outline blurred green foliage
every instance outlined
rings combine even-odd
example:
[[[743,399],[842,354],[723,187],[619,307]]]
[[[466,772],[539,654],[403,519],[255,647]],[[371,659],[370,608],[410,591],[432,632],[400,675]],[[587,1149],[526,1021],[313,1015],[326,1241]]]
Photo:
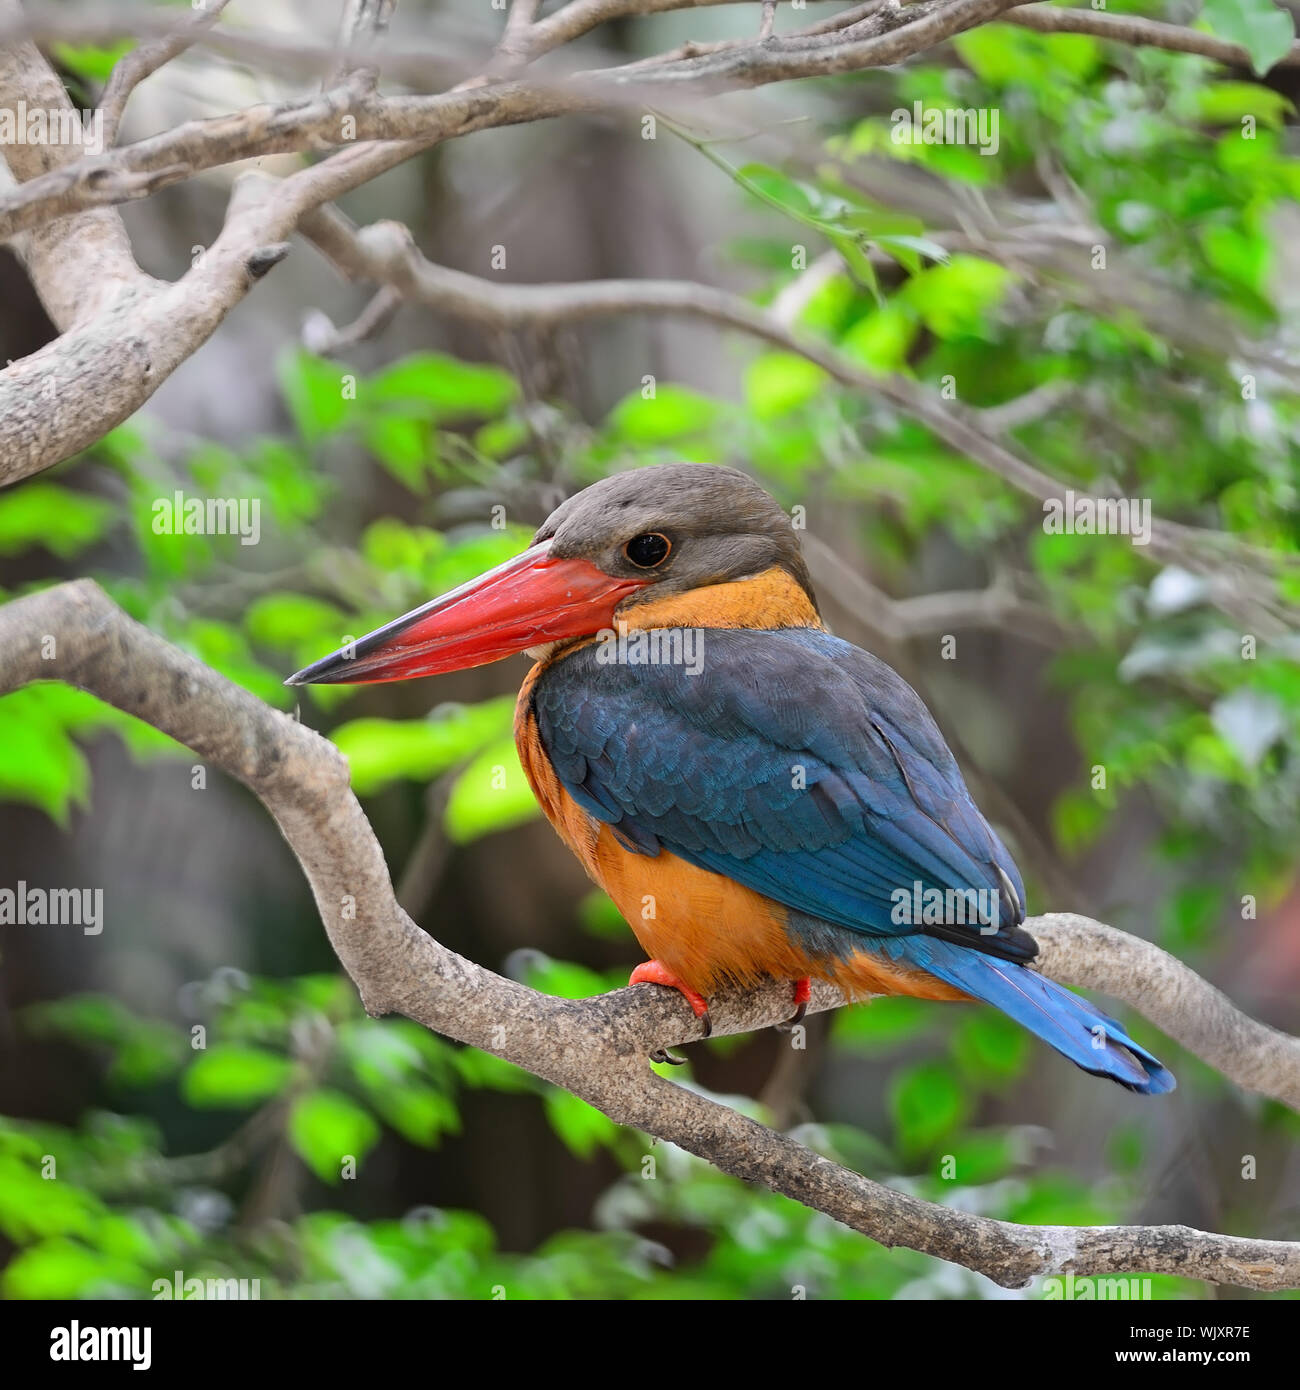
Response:
[[[887,1251],[797,1203],[750,1188],[673,1147],[619,1128],[583,1101],[485,1053],[447,1043],[404,1019],[367,1019],[342,977],[328,975],[273,982],[222,970],[202,987],[203,1035],[137,1018],[97,995],[78,996],[27,1010],[26,1026],[86,1048],[104,1063],[122,1110],[91,1112],[78,1129],[0,1119],[0,1231],[18,1250],[0,1280],[5,1297],[152,1297],[155,1280],[259,1279],[261,1296],[431,1298],[735,1298],[988,1296],[983,1281],[907,1251]],[[605,1151],[624,1171],[595,1204],[592,1230],[560,1232],[528,1256],[500,1252],[487,1223],[475,1213],[424,1208],[367,1224],[330,1209],[264,1225],[247,1222],[251,1173],[285,1147],[342,1196],[350,1180],[364,1183],[368,1158],[380,1143],[433,1148],[459,1132],[458,1094],[469,1087],[537,1095],[556,1136],[579,1162]],[[1039,1162],[1031,1132],[1014,1128],[957,1130],[982,1088],[1000,1085],[1021,1069],[1026,1054],[1003,1020],[983,1013],[967,1016],[951,1030],[949,1053],[897,1072],[891,1089],[892,1141],[879,1139],[845,1125],[804,1125],[795,1134],[817,1151],[927,1197],[1010,1219],[1047,1222],[1116,1221],[1140,1190],[1139,1158],[1101,1193]],[[166,1080],[189,1106],[229,1112],[233,1136],[204,1155],[168,1158],[156,1122],[130,1113],[132,1101]],[[616,983],[581,967],[534,956],[523,976],[535,988],[576,998]],[[707,1237],[707,1253],[680,1265],[668,1247],[640,1232],[645,1227],[694,1229]],[[890,1041],[889,1014],[907,1036],[916,1032],[898,1000],[841,1015],[835,1023],[874,1017],[878,1044]],[[1155,1281],[1161,1297],[1195,1297],[1198,1285],[1165,1277]],[[727,1097],[761,1119],[761,1105]],[[244,1192],[244,1212],[227,1193]]]

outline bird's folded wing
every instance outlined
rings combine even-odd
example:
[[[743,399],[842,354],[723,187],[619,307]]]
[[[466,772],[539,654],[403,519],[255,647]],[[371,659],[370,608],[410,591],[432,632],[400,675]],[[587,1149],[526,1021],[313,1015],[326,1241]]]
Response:
[[[608,824],[629,849],[654,856],[662,849],[734,879],[800,912],[875,936],[910,934],[919,928],[899,919],[898,892],[980,889],[998,903],[1002,931],[1023,919],[1024,889],[1014,863],[971,799],[951,754],[919,697],[891,668],[864,652],[815,628],[766,631],[704,629],[697,663],[632,666],[603,661],[599,644],[580,649],[549,667],[533,691],[540,738],[564,787],[587,812]]]

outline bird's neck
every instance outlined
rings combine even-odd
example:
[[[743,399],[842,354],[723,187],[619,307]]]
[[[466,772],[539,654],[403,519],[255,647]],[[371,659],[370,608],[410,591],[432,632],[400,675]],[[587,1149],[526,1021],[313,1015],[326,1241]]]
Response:
[[[776,629],[795,627],[824,627],[804,587],[786,570],[776,565],[756,575],[629,605],[617,613],[615,621],[629,629],[668,628]]]
[[[627,630],[663,628],[713,628],[773,630],[796,627],[826,629],[804,586],[783,568],[775,566],[752,576],[637,603],[615,614],[615,626]],[[551,642],[528,651],[535,663],[524,682],[520,697],[520,710],[527,704],[533,684],[551,663],[599,640],[594,635],[574,641]]]

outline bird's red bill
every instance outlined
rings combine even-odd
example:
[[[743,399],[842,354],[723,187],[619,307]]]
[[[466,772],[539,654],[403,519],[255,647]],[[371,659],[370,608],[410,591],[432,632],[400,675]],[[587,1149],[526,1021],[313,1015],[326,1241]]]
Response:
[[[534,546],[500,566],[336,651],[289,677],[287,685],[384,682],[441,673],[483,665],[546,643],[592,635],[612,626],[614,611],[627,595],[647,581],[609,576],[585,559],[551,557],[549,540]]]

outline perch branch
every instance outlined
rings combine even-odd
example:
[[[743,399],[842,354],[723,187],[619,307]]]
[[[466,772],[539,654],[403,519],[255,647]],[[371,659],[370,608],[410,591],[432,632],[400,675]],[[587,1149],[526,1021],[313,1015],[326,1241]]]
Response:
[[[863,1177],[725,1106],[656,1075],[646,1062],[649,1051],[699,1038],[699,1024],[675,993],[644,985],[578,1001],[547,997],[467,961],[420,930],[397,903],[379,844],[349,785],[347,763],[334,746],[128,618],[92,582],[82,580],[31,594],[0,607],[1,694],[38,680],[58,679],[82,688],[168,734],[247,786],[265,804],[303,868],[331,943],[371,1013],[398,1012],[431,1029],[503,1057],[586,1100],[614,1120],[680,1146],[742,1180],[755,1181],[814,1208],[888,1246],[903,1245],[961,1264],[1009,1287],[1052,1273],[1165,1272],[1260,1290],[1300,1286],[1300,1244],[1200,1232],[1183,1226],[1073,1228],[1021,1226],[935,1205]],[[1146,943],[1079,919],[1034,918],[1030,927],[1072,981],[1108,983],[1125,1001],[1181,1034],[1193,1051],[1220,1059],[1226,1076],[1294,1105],[1300,1100],[1300,1044],[1246,1020],[1222,995]],[[716,1034],[769,1026],[788,1012],[788,988],[776,984],[749,993],[723,992],[711,1005]],[[820,1012],[844,1002],[834,989],[818,986],[810,1007]],[[1133,955],[1117,970],[1112,952],[1132,940]]]

